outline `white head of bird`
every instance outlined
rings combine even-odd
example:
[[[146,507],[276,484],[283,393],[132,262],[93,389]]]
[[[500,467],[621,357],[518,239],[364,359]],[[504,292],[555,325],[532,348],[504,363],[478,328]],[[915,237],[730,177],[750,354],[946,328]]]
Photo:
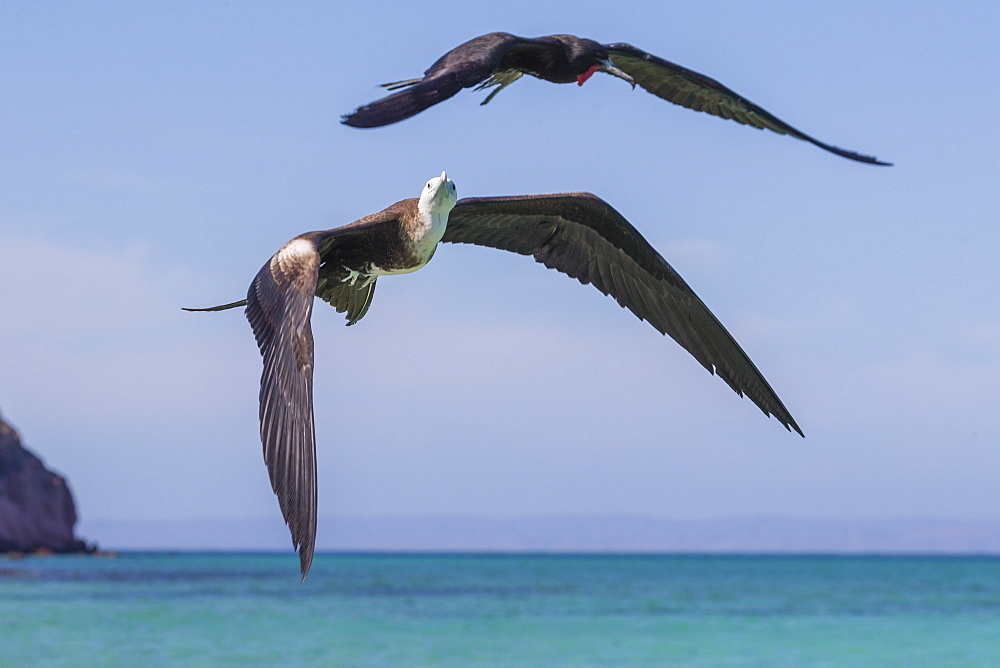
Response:
[[[407,232],[415,245],[415,251],[419,257],[425,257],[425,263],[432,256],[437,245],[443,237],[446,230],[449,214],[457,202],[457,189],[454,182],[447,178],[447,172],[442,172],[441,176],[430,179],[421,192],[417,205],[417,220],[407,225]]]
[[[440,176],[430,179],[425,186],[419,198],[418,209],[422,217],[428,215],[435,218],[441,217],[445,219],[457,202],[457,189],[455,183],[447,177],[447,172],[443,171]]]

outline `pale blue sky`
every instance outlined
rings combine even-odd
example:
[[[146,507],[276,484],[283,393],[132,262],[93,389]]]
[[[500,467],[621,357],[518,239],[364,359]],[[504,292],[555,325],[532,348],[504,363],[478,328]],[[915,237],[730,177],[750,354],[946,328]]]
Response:
[[[754,360],[807,434],[794,437],[704,370],[681,348],[594,291],[517,255],[446,245],[420,273],[381,281],[370,315],[349,330],[336,312],[319,304],[314,316],[321,515],[458,514],[497,516],[624,513],[673,518],[733,516],[1000,518],[1000,308],[998,267],[1000,11],[995,3],[607,2],[493,3],[0,3],[0,379],[0,409],[50,465],[69,476],[84,518],[272,517],[280,521],[261,458],[256,424],[260,358],[242,313],[190,314],[179,309],[240,299],[259,266],[288,239],[301,232],[341,225],[417,193],[428,178],[446,169],[464,196],[586,190],[602,196],[637,226],[687,280]],[[339,116],[379,96],[378,83],[417,76],[443,52],[478,34],[500,30],[531,36],[567,32],[607,42],[624,41],[712,76],[806,132],[833,144],[897,163],[890,169],[852,163],[797,141],[674,107],[611,77],[596,76],[582,88],[524,79],[481,108],[482,93],[465,92],[402,124],[364,132],[339,125]]]

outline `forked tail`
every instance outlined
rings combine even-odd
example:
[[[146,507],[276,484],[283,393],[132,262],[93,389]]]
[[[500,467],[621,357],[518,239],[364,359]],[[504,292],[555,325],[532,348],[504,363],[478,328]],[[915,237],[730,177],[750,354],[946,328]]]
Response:
[[[194,312],[219,311],[226,310],[247,305],[247,300],[245,299],[239,301],[223,305],[205,308],[192,308],[182,307],[182,310]]]
[[[385,88],[391,91],[415,85],[423,80],[423,77],[407,80],[380,84],[379,87]]]

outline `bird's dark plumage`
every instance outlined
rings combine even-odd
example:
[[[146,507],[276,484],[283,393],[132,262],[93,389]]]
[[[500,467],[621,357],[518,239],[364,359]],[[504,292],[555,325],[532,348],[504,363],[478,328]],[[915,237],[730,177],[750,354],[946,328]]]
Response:
[[[310,567],[314,550],[317,507],[315,435],[312,405],[313,345],[310,321],[319,265],[316,253],[301,252],[282,261],[276,256],[259,271],[248,292],[246,313],[262,355],[264,367],[259,398],[260,431],[264,458],[272,486],[291,533],[293,546],[299,550],[301,571],[304,577]]]
[[[600,198],[586,193],[454,199],[454,184],[445,175],[428,183],[428,191],[418,199],[403,200],[378,213],[337,229],[300,235],[283,246],[258,273],[249,290],[247,300],[205,310],[219,310],[244,304],[263,359],[260,394],[260,428],[265,460],[273,488],[299,554],[304,578],[311,564],[315,541],[317,504],[315,438],[312,401],[313,345],[310,322],[314,295],[329,302],[353,324],[362,318],[370,305],[377,276],[412,271],[430,260],[438,241],[475,244],[532,256],[535,260],[600,290],[662,333],[670,335],[711,373],[718,374],[739,396],[747,395],[766,415],[772,415],[789,430],[802,431],[748,356],[686,283],[627,220]]]
[[[538,261],[614,297],[620,305],[679,343],[711,373],[715,373],[741,396],[746,395],[767,415],[774,415],[785,427],[803,434],[792,417],[759,371],[733,338],[688,285],[627,220],[600,198],[587,193],[516,197],[467,198],[459,201],[451,215],[443,241],[475,244],[532,256]]]
[[[524,38],[506,33],[490,33],[465,42],[444,55],[427,70],[422,78],[386,84],[390,90],[403,89],[398,92],[364,106],[343,117],[342,122],[350,126],[362,128],[379,127],[401,121],[453,96],[464,88],[498,86],[482,103],[488,103],[495,94],[525,73],[555,83],[582,83],[596,71],[608,72],[642,87],[654,95],[678,105],[758,128],[792,136],[849,159],[870,164],[890,165],[875,158],[824,143],[795,128],[713,79],[665,60],[625,43],[604,44],[570,35],[558,35],[536,38]]]

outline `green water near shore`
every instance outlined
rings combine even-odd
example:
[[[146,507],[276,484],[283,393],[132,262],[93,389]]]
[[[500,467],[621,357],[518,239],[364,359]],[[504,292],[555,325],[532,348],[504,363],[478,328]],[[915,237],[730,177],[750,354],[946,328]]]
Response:
[[[842,665],[1000,665],[1000,558],[500,555],[319,555],[305,584],[299,583],[293,554],[125,554],[118,558],[50,557],[0,561],[0,665],[332,665],[385,666],[516,665],[520,666],[681,665],[837,666]]]

